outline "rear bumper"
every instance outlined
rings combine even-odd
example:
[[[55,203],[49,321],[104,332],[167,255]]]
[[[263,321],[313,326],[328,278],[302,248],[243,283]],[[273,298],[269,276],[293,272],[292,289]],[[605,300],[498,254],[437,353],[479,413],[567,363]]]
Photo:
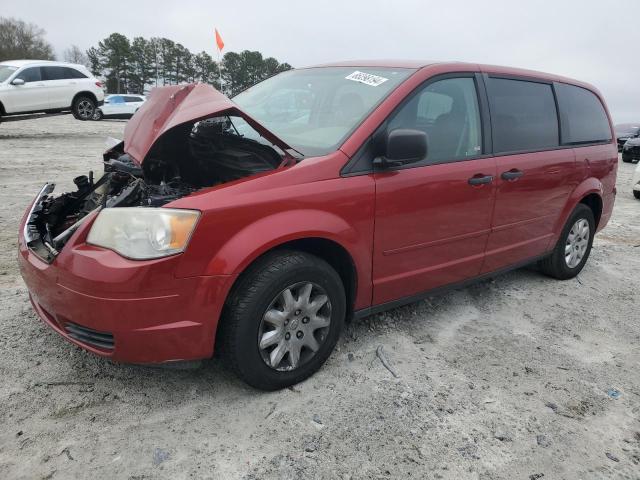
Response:
[[[140,363],[155,363],[178,360],[193,360],[212,357],[218,320],[228,291],[234,280],[235,276],[202,276],[178,278],[172,275],[179,258],[173,257],[150,261],[135,261],[124,259],[114,252],[84,243],[89,225],[83,225],[72,237],[59,255],[50,263],[46,263],[26,247],[21,230],[18,259],[21,274],[26,284],[35,311],[44,322],[67,340],[95,354],[121,362]]]

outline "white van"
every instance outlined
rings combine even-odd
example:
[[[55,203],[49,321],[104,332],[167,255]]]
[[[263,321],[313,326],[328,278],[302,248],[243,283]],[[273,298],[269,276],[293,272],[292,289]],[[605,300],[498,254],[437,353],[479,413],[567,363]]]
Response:
[[[75,118],[82,120],[88,120],[92,118],[97,107],[102,105],[104,99],[103,84],[90,73],[84,66],[60,62],[31,60],[0,61],[0,116],[5,116],[28,113],[72,111]]]

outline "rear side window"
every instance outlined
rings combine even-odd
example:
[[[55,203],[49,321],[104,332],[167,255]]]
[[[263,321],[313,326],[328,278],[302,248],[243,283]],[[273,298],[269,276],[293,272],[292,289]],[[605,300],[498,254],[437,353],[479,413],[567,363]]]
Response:
[[[571,85],[558,83],[556,87],[560,111],[562,138],[562,144],[575,144],[611,141],[611,131],[607,115],[601,102],[595,94],[586,89]]]
[[[64,79],[64,72],[62,67],[42,67],[42,74],[43,80],[48,80],[46,81]]]
[[[31,67],[25,69],[16,76],[16,78],[24,80],[25,83],[41,81],[41,71],[40,67]]]
[[[559,146],[559,133],[557,113],[552,87],[548,84],[529,81],[495,78],[489,78],[487,84],[491,114],[494,152],[498,153],[537,150],[552,148]]]
[[[87,78],[86,76],[77,70],[69,67],[55,66],[49,66],[47,67],[42,67],[43,75],[43,80],[55,80],[72,79]]]

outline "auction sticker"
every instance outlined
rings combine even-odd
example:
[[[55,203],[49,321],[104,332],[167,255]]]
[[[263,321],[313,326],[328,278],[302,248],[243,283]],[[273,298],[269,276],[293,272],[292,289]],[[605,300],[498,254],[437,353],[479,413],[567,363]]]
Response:
[[[372,86],[378,86],[388,80],[388,78],[383,77],[370,74],[358,71],[354,71],[354,72],[347,76],[346,79],[366,84]]]

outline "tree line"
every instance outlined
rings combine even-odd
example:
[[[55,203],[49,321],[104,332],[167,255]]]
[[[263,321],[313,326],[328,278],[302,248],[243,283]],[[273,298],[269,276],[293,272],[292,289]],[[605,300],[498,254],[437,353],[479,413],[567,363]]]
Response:
[[[138,37],[130,39],[119,33],[113,33],[85,52],[74,44],[64,52],[64,61],[84,64],[97,76],[105,79],[108,93],[143,93],[151,87],[184,83],[199,82],[211,84],[218,89],[222,89],[226,95],[234,95],[268,77],[292,68],[288,63],[281,63],[273,57],[264,57],[259,51],[226,52],[218,64],[206,51],[194,53],[181,44],[170,39],[154,37],[150,38]],[[45,40],[45,31],[35,25],[14,19],[0,17],[0,61],[25,58],[42,59],[55,59],[52,46]]]

